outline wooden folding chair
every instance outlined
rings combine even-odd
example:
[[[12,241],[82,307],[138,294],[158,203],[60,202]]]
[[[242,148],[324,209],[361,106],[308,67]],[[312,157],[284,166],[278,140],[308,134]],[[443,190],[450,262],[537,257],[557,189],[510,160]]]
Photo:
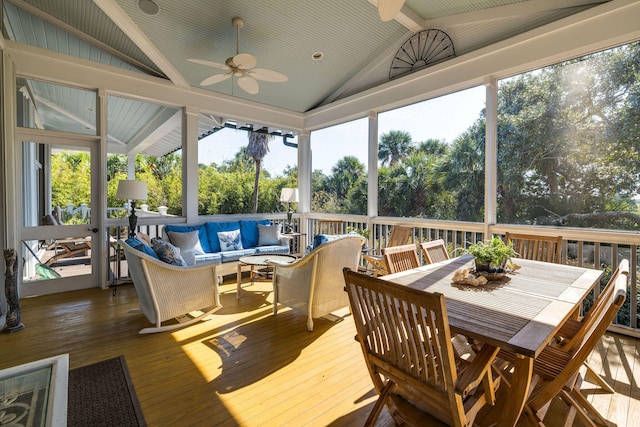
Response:
[[[519,234],[506,232],[504,241],[508,244],[511,242],[515,251],[519,254],[520,258],[547,262],[560,263],[561,259],[562,236],[546,236],[523,234]]]
[[[407,270],[414,268],[419,267],[420,263],[415,244],[409,244],[407,245],[389,247],[382,249],[382,254],[390,274]]]
[[[422,242],[420,245],[422,253],[426,260],[427,264],[432,264],[437,262],[444,261],[450,259],[445,243],[443,239],[432,240],[434,241]]]
[[[629,267],[628,260],[623,260],[612,276],[592,315],[580,322],[580,326],[564,347],[560,348],[550,345],[546,347],[534,361],[534,371],[538,380],[532,383],[532,389],[525,405],[524,412],[529,420],[536,425],[544,426],[543,420],[550,403],[555,397],[559,397],[574,410],[576,415],[583,424],[590,426],[600,425],[605,426],[610,425],[579,391],[582,380],[581,367],[602,337],[613,320],[626,298]],[[513,362],[515,354],[501,350],[498,358]],[[500,371],[503,375],[508,372],[508,364]]]
[[[493,405],[500,377],[492,373],[491,365],[499,349],[486,343],[472,361],[457,360],[454,355],[444,296],[438,293],[429,293],[350,271],[345,268],[344,273],[347,291],[357,331],[357,339],[361,346],[367,367],[379,396],[364,426],[373,426],[385,403],[398,425],[429,425],[423,420],[408,416],[403,410],[407,401],[449,425],[458,426],[471,426],[480,409],[487,404]]]
[[[412,234],[414,228],[402,226],[393,226],[389,239],[386,246],[390,247],[406,245]],[[366,260],[372,270],[374,276],[381,276],[389,274],[389,270],[382,255],[370,254],[364,254],[362,259]]]

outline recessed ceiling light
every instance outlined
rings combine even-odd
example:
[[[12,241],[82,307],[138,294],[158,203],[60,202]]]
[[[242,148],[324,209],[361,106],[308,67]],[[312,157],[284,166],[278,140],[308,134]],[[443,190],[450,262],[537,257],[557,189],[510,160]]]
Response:
[[[323,52],[316,52],[312,54],[312,59],[315,61],[320,61],[324,56]]]
[[[154,15],[158,14],[159,10],[159,6],[152,0],[138,0],[138,6],[141,11],[149,15]]]

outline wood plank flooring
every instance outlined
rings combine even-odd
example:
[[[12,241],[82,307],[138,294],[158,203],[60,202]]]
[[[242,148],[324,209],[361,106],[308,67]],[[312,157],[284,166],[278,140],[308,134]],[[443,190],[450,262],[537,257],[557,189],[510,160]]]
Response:
[[[236,299],[235,281],[221,286],[223,308],[206,321],[178,331],[139,336],[138,331],[149,324],[141,313],[129,312],[138,306],[133,286],[120,286],[114,298],[109,290],[90,289],[21,300],[22,320],[27,328],[17,333],[0,335],[0,369],[63,353],[70,354],[70,367],[74,368],[124,354],[147,422],[151,426],[345,426],[362,425],[376,398],[359,346],[354,340],[355,330],[347,309],[338,313],[345,319],[335,322],[318,318],[313,333],[306,332],[306,317],[281,306],[277,316],[273,316],[271,285],[265,282],[244,287],[240,299]],[[600,394],[586,383],[586,393],[599,410],[616,426],[640,425],[634,414],[640,410],[640,393],[638,386],[640,371],[638,341],[610,333],[591,357],[590,364],[604,375],[617,391],[615,395]],[[385,410],[377,425],[383,427],[395,425]]]

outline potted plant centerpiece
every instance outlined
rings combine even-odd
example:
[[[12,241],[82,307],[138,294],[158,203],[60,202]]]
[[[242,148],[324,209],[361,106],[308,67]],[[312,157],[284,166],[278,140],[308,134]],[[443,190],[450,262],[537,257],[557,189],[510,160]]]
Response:
[[[504,273],[506,264],[509,259],[517,254],[513,248],[512,243],[506,244],[497,236],[493,236],[491,240],[478,242],[467,247],[467,253],[473,255],[475,259],[476,271],[485,271],[491,273]]]

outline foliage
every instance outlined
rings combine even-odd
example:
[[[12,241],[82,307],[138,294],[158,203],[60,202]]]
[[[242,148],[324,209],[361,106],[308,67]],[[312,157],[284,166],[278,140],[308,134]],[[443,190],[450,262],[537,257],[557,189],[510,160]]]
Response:
[[[491,265],[500,266],[511,257],[517,255],[517,254],[513,248],[512,243],[506,244],[497,236],[492,236],[492,240],[480,241],[474,244],[469,245],[466,249],[467,253],[473,255],[477,263],[490,263]]]
[[[370,233],[370,229],[367,228],[363,229],[355,227],[347,227],[346,231],[349,233],[353,232],[358,234],[368,240],[369,238]]]

